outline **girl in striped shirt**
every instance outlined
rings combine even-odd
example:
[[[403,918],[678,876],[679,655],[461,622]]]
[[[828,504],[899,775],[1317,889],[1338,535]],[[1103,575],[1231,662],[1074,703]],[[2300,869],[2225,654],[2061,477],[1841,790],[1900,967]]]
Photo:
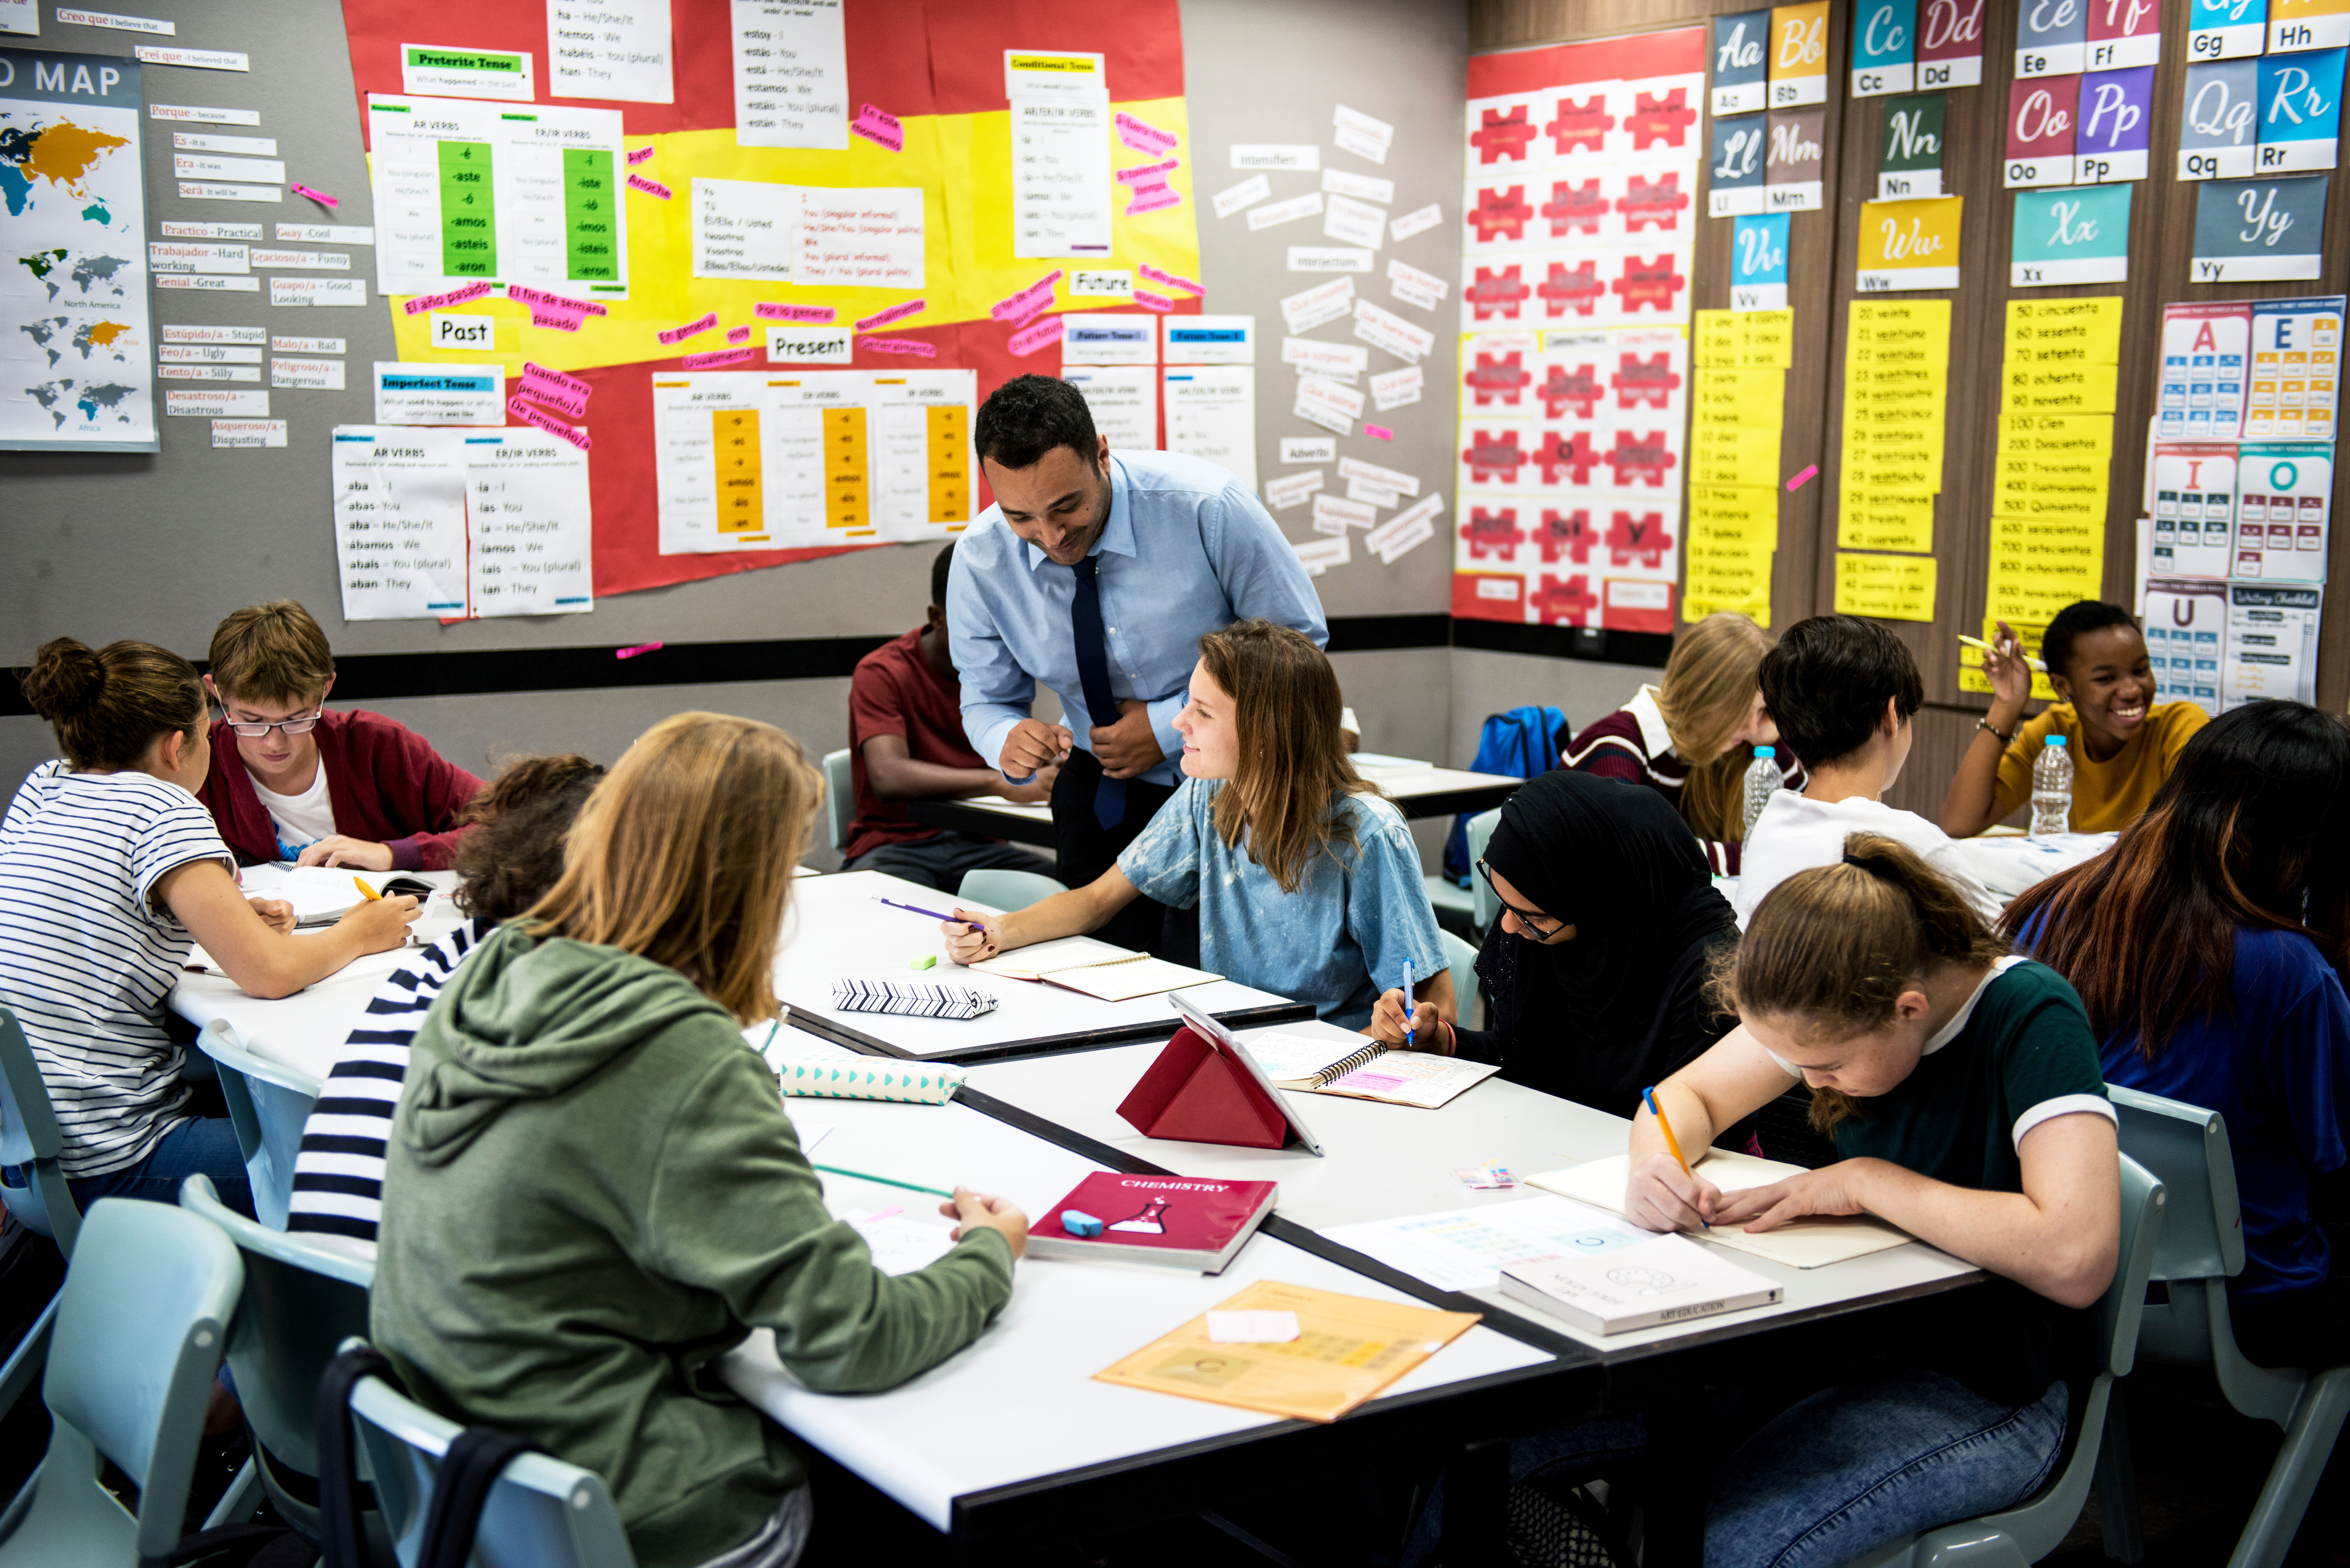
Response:
[[[411,897],[365,901],[329,930],[296,940],[291,906],[240,893],[231,856],[196,795],[210,767],[206,700],[195,669],[176,653],[129,639],[95,650],[70,638],[45,643],[20,681],[30,706],[50,724],[64,755],[34,770],[0,821],[0,1002],[12,1010],[29,1044],[63,1132],[62,1167],[78,1207],[114,1195],[175,1203],[186,1175],[209,1175],[226,1200],[250,1212],[248,1179],[228,1120],[194,1115],[182,1048],[167,1037],[163,1009],[193,943],[200,940],[222,970],[252,995],[280,998],[335,972],[360,955],[400,946],[419,907]],[[0,1199],[24,1208],[21,1172],[0,1169]]]

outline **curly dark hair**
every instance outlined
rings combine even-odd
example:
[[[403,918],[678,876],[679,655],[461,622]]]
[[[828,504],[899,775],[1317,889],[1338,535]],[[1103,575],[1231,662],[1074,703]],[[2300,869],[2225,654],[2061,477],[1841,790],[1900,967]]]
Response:
[[[1098,442],[1089,407],[1075,385],[1054,378],[1024,374],[1004,380],[983,403],[974,421],[974,444],[978,456],[1014,472],[1032,467],[1055,447],[1068,446],[1089,468],[1096,463]]]
[[[577,754],[526,757],[514,761],[466,806],[462,820],[474,828],[458,837],[453,864],[463,879],[455,899],[467,914],[497,924],[512,919],[529,908],[557,879],[563,868],[565,840],[576,815],[606,772],[602,765]]]

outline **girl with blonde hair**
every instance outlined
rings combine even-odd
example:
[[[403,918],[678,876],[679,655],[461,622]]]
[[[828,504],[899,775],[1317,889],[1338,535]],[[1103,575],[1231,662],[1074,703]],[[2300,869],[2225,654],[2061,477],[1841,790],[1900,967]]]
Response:
[[[1096,882],[1008,914],[988,917],[957,909],[958,921],[942,927],[956,962],[973,963],[1012,948],[1096,929],[1139,896],[1198,912],[1203,967],[1240,982],[1313,1002],[1325,1021],[1366,1032],[1380,992],[1399,986],[1409,963],[1421,1002],[1418,1044],[1436,1044],[1434,1021],[1454,1021],[1453,985],[1420,875],[1419,853],[1402,815],[1354,771],[1340,738],[1340,688],[1326,655],[1305,636],[1271,621],[1251,618],[1201,638],[1186,705],[1174,722],[1183,738],[1183,784]]]
[[[884,1389],[937,1364],[971,1341],[1008,1299],[1026,1220],[1012,1204],[960,1189],[941,1211],[961,1220],[953,1251],[913,1274],[882,1274],[856,1230],[831,1218],[766,1066],[740,1030],[779,1015],[770,980],[792,876],[820,794],[819,777],[792,738],[771,725],[716,714],[681,713],[647,732],[588,798],[567,837],[561,877],[533,906],[492,934],[448,981],[415,1038],[387,1159],[371,1332],[416,1397],[450,1417],[524,1436],[605,1478],[638,1561],[648,1568],[782,1568],[798,1559],[809,1532],[807,1466],[799,1449],[750,1406],[703,1391],[710,1366],[757,1327],[773,1330],[776,1355],[804,1385],[833,1393]]]
[[[1680,631],[1668,660],[1661,685],[1644,685],[1627,704],[1574,735],[1560,734],[1561,766],[1654,789],[1673,805],[1704,845],[1711,869],[1716,875],[1737,875],[1743,817],[1742,781],[1755,745],[1774,744],[1778,735],[1760,692],[1759,666],[1773,644],[1770,634],[1744,615],[1720,611]],[[1783,753],[1776,759],[1787,777],[1786,787],[1800,791],[1805,783],[1800,763]]]

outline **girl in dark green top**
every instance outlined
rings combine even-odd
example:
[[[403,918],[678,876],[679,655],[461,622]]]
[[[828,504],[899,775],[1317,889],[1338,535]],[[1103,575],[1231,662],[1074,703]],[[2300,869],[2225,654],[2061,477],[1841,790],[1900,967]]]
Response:
[[[743,1044],[741,1025],[778,1013],[769,981],[792,872],[819,793],[815,772],[782,731],[746,720],[689,712],[663,722],[636,743],[584,805],[567,843],[563,877],[536,905],[492,936],[443,989],[415,1040],[388,1154],[371,1332],[417,1399],[452,1418],[522,1435],[605,1478],[642,1568],[688,1568],[724,1557],[730,1568],[780,1568],[796,1559],[808,1526],[805,1460],[782,1431],[710,1378],[711,1365],[756,1328],[773,1329],[777,1356],[806,1385],[822,1391],[878,1391],[931,1367],[971,1341],[1007,1300],[1026,1221],[1013,1205],[962,1190],[943,1210],[961,1221],[957,1247],[921,1271],[893,1278],[874,1268],[865,1241],[829,1214],[764,1062]]]

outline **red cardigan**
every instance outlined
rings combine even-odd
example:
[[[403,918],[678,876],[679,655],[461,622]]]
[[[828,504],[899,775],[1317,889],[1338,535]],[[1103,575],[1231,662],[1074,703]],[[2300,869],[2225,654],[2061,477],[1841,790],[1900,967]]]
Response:
[[[484,786],[482,781],[441,757],[423,738],[384,716],[357,710],[326,712],[315,731],[338,834],[389,844],[396,870],[442,870],[452,864],[458,813]],[[211,813],[223,837],[243,865],[276,860],[277,835],[237,749],[237,738],[222,721],[212,724],[212,765],[199,798]]]

